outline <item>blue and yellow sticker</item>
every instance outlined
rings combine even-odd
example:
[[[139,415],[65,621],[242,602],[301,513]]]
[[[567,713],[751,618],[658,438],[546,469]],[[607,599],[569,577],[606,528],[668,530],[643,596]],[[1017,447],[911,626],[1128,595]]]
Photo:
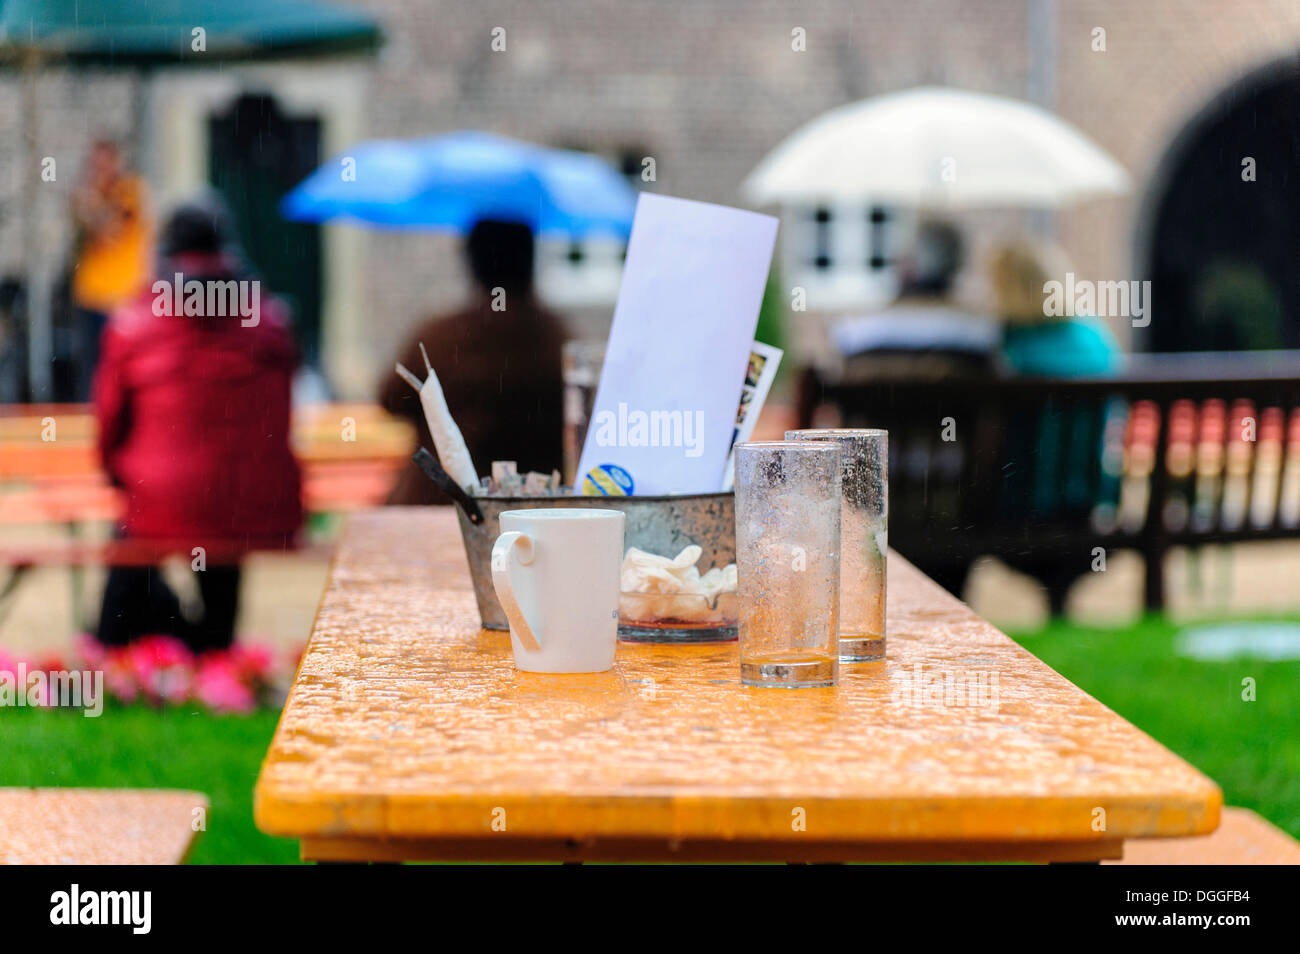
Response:
[[[634,484],[631,476],[625,469],[613,464],[602,464],[590,470],[585,477],[582,484],[582,494],[588,496],[628,496],[632,494]]]

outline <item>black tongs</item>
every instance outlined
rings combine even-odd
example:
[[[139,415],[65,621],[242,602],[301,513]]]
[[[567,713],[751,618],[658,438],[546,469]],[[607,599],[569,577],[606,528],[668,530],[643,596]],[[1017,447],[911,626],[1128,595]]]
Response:
[[[484,522],[484,516],[476,501],[466,493],[446,471],[434,455],[422,446],[412,455],[412,461],[442,490],[452,498],[465,514],[472,524],[479,525]]]

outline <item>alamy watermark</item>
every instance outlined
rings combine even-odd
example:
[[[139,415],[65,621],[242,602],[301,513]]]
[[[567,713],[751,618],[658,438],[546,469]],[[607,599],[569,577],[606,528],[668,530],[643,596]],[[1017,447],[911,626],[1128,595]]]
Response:
[[[891,695],[891,703],[910,708],[966,707],[982,709],[995,714],[1000,706],[999,677],[997,672],[977,670],[926,669],[918,662],[910,669],[904,668],[895,680]]]
[[[1150,323],[1151,281],[1094,281],[1076,278],[1074,272],[1067,272],[1064,282],[1053,280],[1045,282],[1043,286],[1044,299],[1043,314],[1048,317],[1094,316],[1108,318],[1130,318],[1133,328],[1145,327]]]
[[[670,447],[683,448],[685,457],[698,459],[703,453],[704,414],[702,410],[689,411],[675,410],[630,410],[628,404],[620,402],[617,412],[609,410],[600,411],[593,417],[596,444],[601,447]]]
[[[128,926],[135,935],[149,934],[151,929],[151,890],[82,890],[78,883],[72,883],[67,891],[56,891],[50,895],[51,908],[49,918],[51,925]]]
[[[104,700],[104,671],[74,670],[28,671],[25,663],[19,662],[12,671],[0,670],[0,707],[40,707],[53,706],[71,708],[82,708],[84,717],[93,718],[102,715]]]
[[[239,318],[242,327],[256,327],[260,322],[261,280],[212,279],[204,280],[193,279],[187,280],[182,273],[177,272],[173,280],[159,279],[151,286],[154,297],[152,308],[155,317],[220,317]]]

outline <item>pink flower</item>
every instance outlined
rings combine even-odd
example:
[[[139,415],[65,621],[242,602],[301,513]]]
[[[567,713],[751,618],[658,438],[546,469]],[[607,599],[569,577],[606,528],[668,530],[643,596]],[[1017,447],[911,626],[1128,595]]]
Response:
[[[75,667],[104,671],[105,689],[111,697],[128,704],[142,699],[155,704],[180,704],[194,699],[217,713],[247,713],[257,708],[260,695],[274,677],[276,653],[267,645],[240,643],[227,650],[209,652],[198,658],[180,641],[168,635],[147,635],[123,647],[106,647],[84,633],[78,640],[74,657]],[[29,664],[28,672],[66,670],[72,663],[51,655],[39,665]],[[16,673],[18,661],[0,649],[0,672]],[[46,700],[33,698],[33,702],[44,705]]]
[[[108,649],[90,634],[81,634],[76,641],[76,655],[82,662],[85,668],[96,670],[102,668],[108,655]]]
[[[243,680],[253,685],[263,685],[270,681],[274,664],[274,652],[265,645],[237,643],[228,650],[226,655]]]
[[[183,642],[169,635],[152,635],[139,638],[128,645],[128,649],[136,665],[147,669],[162,668],[170,668],[178,666],[192,666],[194,662],[193,655]]]
[[[189,696],[194,677],[194,656],[184,644],[171,636],[153,635],[136,640],[125,648],[126,668],[141,691],[153,701],[163,703],[183,703]]]
[[[40,670],[47,673],[54,672],[63,672],[73,668],[68,661],[57,655],[51,653],[38,660],[34,660],[28,665],[29,670]]]
[[[125,648],[120,648],[108,652],[100,664],[105,674],[105,686],[110,695],[125,703],[134,702],[140,694],[141,688]]]
[[[226,654],[208,654],[203,657],[194,684],[194,694],[203,703],[216,712],[250,712],[256,707],[256,698],[252,688],[241,679],[239,669]]]

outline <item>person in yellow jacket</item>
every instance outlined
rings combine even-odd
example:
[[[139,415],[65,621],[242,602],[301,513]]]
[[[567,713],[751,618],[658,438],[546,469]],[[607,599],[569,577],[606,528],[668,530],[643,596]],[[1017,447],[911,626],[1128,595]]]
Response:
[[[90,382],[98,361],[100,336],[109,313],[139,292],[150,275],[152,238],[146,185],[142,179],[127,172],[119,146],[109,139],[96,140],[87,159],[82,181],[74,190],[72,200],[75,249],[75,271],[72,283],[72,297],[77,310],[77,400],[89,399]]]

